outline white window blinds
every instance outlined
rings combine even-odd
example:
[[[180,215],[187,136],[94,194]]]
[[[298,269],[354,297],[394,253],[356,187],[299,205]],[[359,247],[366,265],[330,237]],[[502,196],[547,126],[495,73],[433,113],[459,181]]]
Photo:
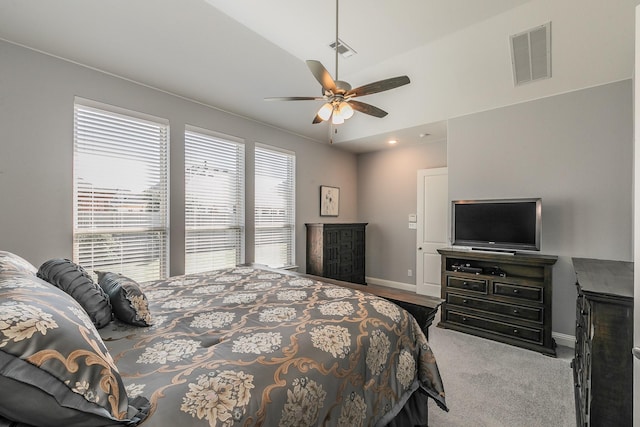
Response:
[[[187,274],[234,266],[244,262],[244,177],[245,173],[244,146],[242,142],[220,137],[188,127],[185,133],[185,243],[186,248],[185,261],[185,270]]]
[[[168,124],[144,118],[136,113],[123,112],[118,109],[105,106],[95,107],[91,102],[83,103],[76,100],[74,107],[74,216],[73,257],[75,261],[91,272],[100,271],[118,272],[138,281],[156,280],[167,276],[168,234]]]
[[[295,154],[260,144],[256,144],[255,155],[255,262],[274,267],[284,267],[294,265],[295,261]]]

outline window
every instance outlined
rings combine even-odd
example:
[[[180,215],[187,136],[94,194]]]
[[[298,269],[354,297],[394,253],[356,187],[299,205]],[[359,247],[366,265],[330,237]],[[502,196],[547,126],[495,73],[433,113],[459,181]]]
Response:
[[[193,273],[234,266],[244,262],[244,144],[229,137],[219,137],[205,131],[187,128],[185,135],[185,242],[186,249],[185,262],[185,273]]]
[[[77,99],[74,108],[74,211],[73,260],[91,272],[100,271],[118,272],[138,281],[154,280],[166,277],[168,270],[168,124],[160,119],[146,117],[140,114]]]
[[[259,144],[256,144],[255,155],[255,262],[274,267],[284,267],[294,265],[295,261],[295,154],[290,152]]]

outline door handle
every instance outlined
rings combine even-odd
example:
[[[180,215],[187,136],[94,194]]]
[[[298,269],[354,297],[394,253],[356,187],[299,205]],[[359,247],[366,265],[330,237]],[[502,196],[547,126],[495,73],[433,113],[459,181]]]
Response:
[[[632,354],[636,357],[634,358],[640,359],[640,347],[633,347],[632,352]]]
[[[422,248],[423,247],[418,247],[418,251],[419,249],[421,252]]]

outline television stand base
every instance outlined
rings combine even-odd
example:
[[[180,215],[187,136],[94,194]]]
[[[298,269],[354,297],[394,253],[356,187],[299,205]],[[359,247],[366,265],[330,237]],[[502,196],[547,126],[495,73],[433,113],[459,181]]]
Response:
[[[556,256],[517,252],[516,256],[499,253],[484,253],[480,251],[461,251],[442,248],[437,250],[441,257],[441,297],[444,301],[438,326],[463,332],[540,352],[552,356],[556,356],[555,343],[552,336],[552,266],[558,261]],[[481,270],[479,274],[460,270],[459,266],[468,266]]]

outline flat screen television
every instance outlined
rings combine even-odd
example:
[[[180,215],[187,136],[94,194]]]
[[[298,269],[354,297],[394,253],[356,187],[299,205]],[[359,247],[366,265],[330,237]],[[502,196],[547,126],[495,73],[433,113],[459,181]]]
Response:
[[[463,246],[475,249],[483,249],[507,251],[527,250],[539,251],[540,247],[542,203],[540,198],[521,199],[467,200],[457,200],[452,202],[452,244],[456,246]]]

